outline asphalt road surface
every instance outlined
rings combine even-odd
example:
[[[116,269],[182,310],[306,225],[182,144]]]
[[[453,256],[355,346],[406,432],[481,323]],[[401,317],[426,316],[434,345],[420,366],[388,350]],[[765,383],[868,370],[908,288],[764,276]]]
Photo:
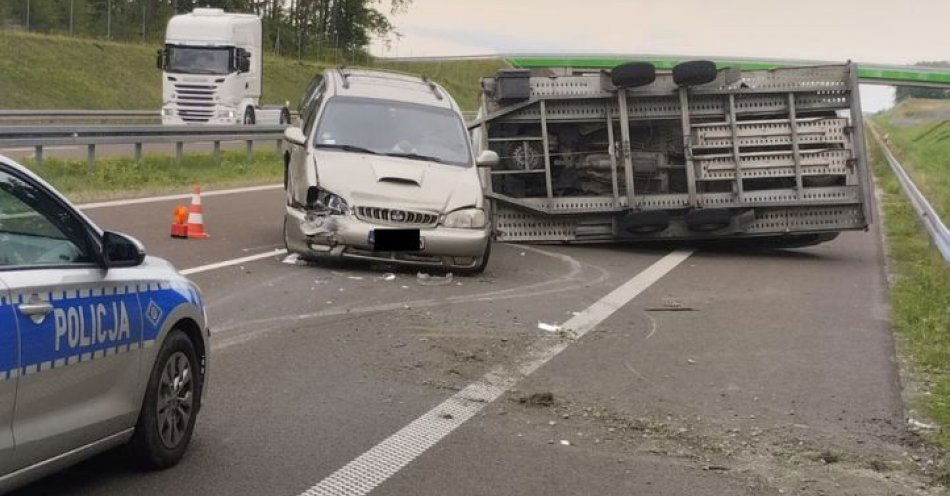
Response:
[[[102,226],[139,236],[152,254],[167,258],[202,286],[213,332],[210,384],[190,451],[178,466],[158,473],[137,469],[119,449],[23,488],[18,494],[90,494],[327,495],[334,494],[489,495],[580,494],[602,495],[941,494],[922,473],[929,455],[906,429],[893,342],[888,328],[881,242],[877,231],[844,234],[833,242],[807,249],[748,252],[735,247],[531,246],[497,244],[485,275],[420,283],[415,270],[368,264],[302,265],[283,263],[281,235],[282,192],[277,188],[204,197],[204,216],[210,240],[180,240],[167,237],[173,200],[90,208],[86,212]]]

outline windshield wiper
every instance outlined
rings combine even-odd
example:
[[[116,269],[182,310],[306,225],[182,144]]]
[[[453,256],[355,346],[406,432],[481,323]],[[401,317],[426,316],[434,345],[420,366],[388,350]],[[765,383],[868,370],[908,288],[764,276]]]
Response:
[[[378,152],[365,148],[354,145],[346,144],[337,144],[319,143],[313,146],[316,148],[324,148],[339,149],[345,151],[359,153],[364,153],[376,155],[379,155],[379,152]]]
[[[446,163],[446,161],[438,157],[425,155],[414,153],[408,153],[393,152],[389,153],[385,153],[384,155],[394,157],[405,158],[415,160],[431,161],[439,163]]]

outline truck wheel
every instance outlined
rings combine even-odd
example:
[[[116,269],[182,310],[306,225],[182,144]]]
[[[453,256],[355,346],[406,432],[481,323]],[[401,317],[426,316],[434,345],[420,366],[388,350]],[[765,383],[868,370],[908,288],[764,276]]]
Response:
[[[180,329],[172,329],[168,335],[158,353],[149,378],[143,403],[130,445],[134,454],[143,465],[152,469],[165,469],[178,463],[189,445],[195,425],[201,391],[197,354],[191,341]]]
[[[243,121],[243,125],[254,125],[256,122],[254,109],[251,107],[247,107],[244,114]]]
[[[289,110],[285,108],[283,108],[280,113],[279,124],[284,125],[291,125],[291,116]]]
[[[643,86],[654,82],[656,77],[655,67],[651,63],[643,62],[631,62],[618,65],[613,68],[611,72],[611,80],[614,85],[619,88],[626,88]]]
[[[680,63],[673,68],[672,73],[674,81],[678,86],[693,86],[705,84],[714,81],[718,75],[718,71],[714,62],[703,60],[697,60]]]

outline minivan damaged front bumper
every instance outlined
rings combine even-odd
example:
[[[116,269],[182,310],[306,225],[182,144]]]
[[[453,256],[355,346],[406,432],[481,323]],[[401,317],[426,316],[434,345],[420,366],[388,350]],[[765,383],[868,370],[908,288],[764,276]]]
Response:
[[[308,221],[303,211],[289,207],[286,210],[284,227],[287,246],[292,251],[315,257],[341,257],[420,265],[437,266],[446,268],[469,269],[475,267],[483,256],[490,241],[491,232],[489,224],[480,229],[450,228],[441,226],[419,227],[422,248],[418,251],[396,252],[375,250],[370,241],[370,232],[375,229],[417,228],[410,225],[404,226],[366,222],[353,215],[322,215],[319,224]]]

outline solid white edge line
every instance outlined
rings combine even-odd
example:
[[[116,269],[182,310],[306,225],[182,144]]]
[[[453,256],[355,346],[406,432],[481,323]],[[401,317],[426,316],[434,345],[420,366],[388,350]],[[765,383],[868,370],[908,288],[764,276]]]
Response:
[[[77,208],[82,210],[149,203],[164,201],[190,199],[193,193],[187,193],[185,194],[179,194],[149,197],[125,199],[119,200],[89,203],[77,205]],[[283,188],[283,184],[269,184],[264,185],[227,189],[202,191],[202,196],[205,197],[226,195],[269,190]]]
[[[286,249],[281,248],[266,252],[239,258],[227,260],[219,262],[180,270],[179,273],[183,275],[189,275],[236,265],[266,258],[282,255],[287,253]]]
[[[496,366],[479,380],[469,385],[302,493],[301,496],[359,496],[367,494],[463,424],[521,380],[535,371],[611,315],[675,268],[692,254],[692,250],[677,250],[668,254],[561,325],[563,330],[573,334],[574,339],[557,341],[541,340],[531,347],[526,358],[513,367]]]

